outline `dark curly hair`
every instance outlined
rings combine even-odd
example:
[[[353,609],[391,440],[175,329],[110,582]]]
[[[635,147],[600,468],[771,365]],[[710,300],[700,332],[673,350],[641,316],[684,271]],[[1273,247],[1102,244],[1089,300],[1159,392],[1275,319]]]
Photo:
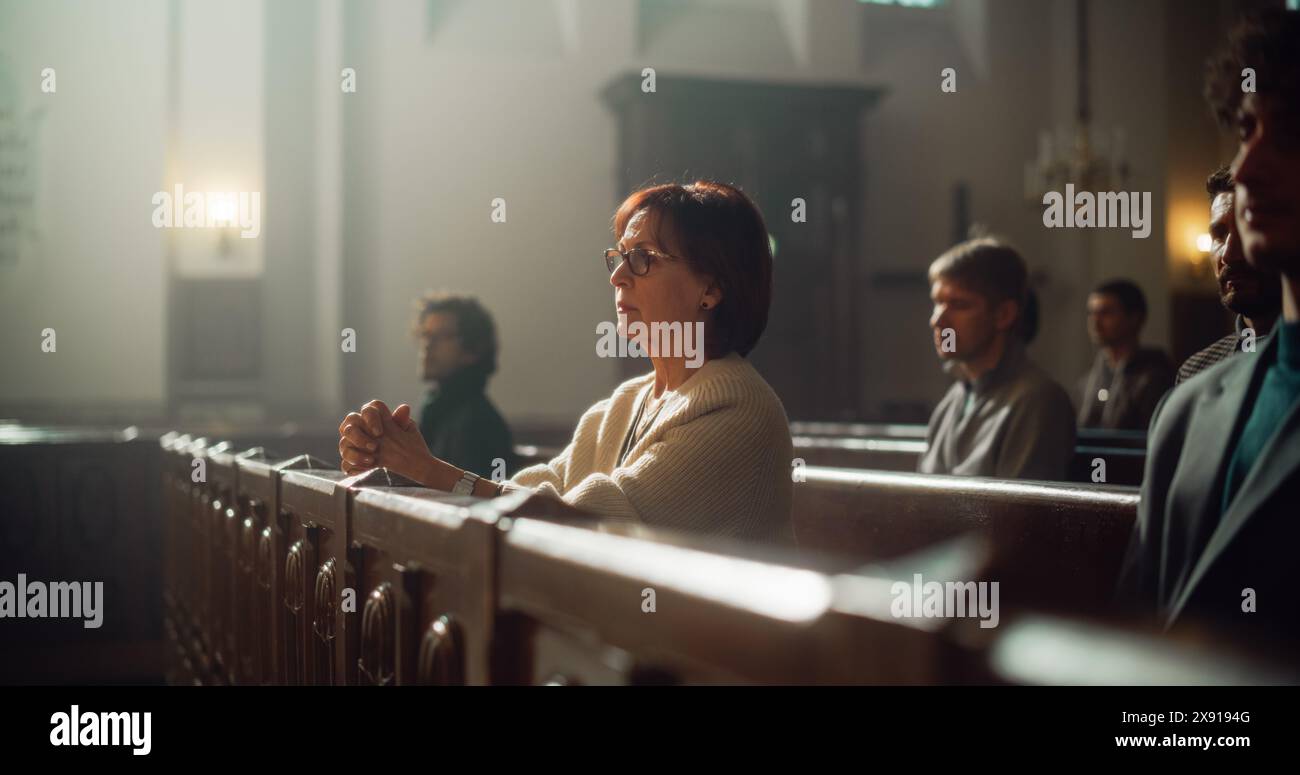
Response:
[[[1252,68],[1256,75],[1255,89],[1257,94],[1270,97],[1280,109],[1292,114],[1300,108],[1300,13],[1271,9],[1246,15],[1230,30],[1228,45],[1207,62],[1205,95],[1216,117],[1224,127],[1232,126],[1243,97],[1242,85],[1244,68]]]
[[[462,345],[466,351],[479,357],[476,366],[487,375],[495,373],[497,366],[498,346],[495,324],[491,315],[474,296],[444,291],[428,291],[415,302],[416,313],[412,323],[412,335],[419,336],[419,328],[428,315],[436,313],[453,315],[457,321],[457,330]]]
[[[1235,190],[1234,183],[1231,173],[1230,168],[1226,166],[1222,166],[1208,176],[1206,182],[1206,190],[1212,203],[1217,196],[1224,193],[1233,194]]]

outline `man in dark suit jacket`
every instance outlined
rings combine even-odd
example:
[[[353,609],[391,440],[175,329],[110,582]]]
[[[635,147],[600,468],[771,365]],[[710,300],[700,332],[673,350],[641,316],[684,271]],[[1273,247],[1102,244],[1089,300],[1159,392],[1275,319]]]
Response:
[[[1237,356],[1200,374],[1172,391],[1161,405],[1150,431],[1148,455],[1137,526],[1122,582],[1128,596],[1168,627],[1183,621],[1203,620],[1248,634],[1257,631],[1273,637],[1300,638],[1300,582],[1294,570],[1300,538],[1300,404],[1294,403],[1224,508],[1225,489],[1235,451],[1264,377],[1276,360],[1279,342],[1274,339],[1261,352]]]
[[[1225,635],[1300,640],[1300,579],[1294,570],[1300,539],[1300,210],[1300,145],[1295,139],[1300,119],[1300,13],[1274,13],[1248,19],[1233,33],[1228,51],[1212,64],[1207,92],[1221,120],[1235,127],[1241,142],[1232,166],[1237,226],[1249,263],[1282,276],[1282,318],[1263,350],[1233,357],[1173,389],[1156,413],[1149,434],[1149,450],[1137,525],[1121,582],[1124,592],[1170,628],[1194,621],[1214,623]],[[1248,66],[1268,75],[1255,92],[1242,92],[1241,73]]]

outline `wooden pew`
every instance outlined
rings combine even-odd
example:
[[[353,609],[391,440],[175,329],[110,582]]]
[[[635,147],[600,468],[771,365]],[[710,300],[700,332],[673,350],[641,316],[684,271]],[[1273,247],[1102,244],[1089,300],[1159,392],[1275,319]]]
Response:
[[[310,456],[301,456],[296,464],[276,468],[279,479],[279,508],[284,517],[285,555],[284,559],[281,630],[283,678],[287,684],[352,685],[380,680],[388,663],[380,665],[375,658],[363,662],[362,636],[382,639],[383,628],[376,630],[374,625],[391,616],[392,591],[387,586],[363,600],[352,599],[361,611],[345,609],[345,589],[356,593],[364,580],[363,547],[353,541],[353,500],[367,486],[414,486],[410,482],[379,468],[350,477]],[[380,642],[377,654],[387,657],[387,645]]]
[[[847,438],[823,436],[793,436],[795,454],[809,465],[832,467],[904,472],[915,471],[919,460],[926,448],[924,439],[894,438]],[[1105,484],[1136,486],[1141,484],[1145,459],[1145,450],[1119,447],[1080,446],[1076,447],[1068,475],[1068,481],[1092,483],[1093,470],[1100,470],[1094,461],[1099,459],[1105,462]]]
[[[1081,443],[1076,449],[1071,465],[1068,481],[1084,483],[1093,483],[1094,472],[1101,472],[1097,461],[1104,461],[1105,468],[1104,484],[1139,487],[1143,480],[1145,465],[1145,448],[1107,447],[1085,445]]]
[[[791,422],[791,431],[797,455],[811,465],[893,471],[915,471],[920,457],[926,449],[926,426],[866,423],[817,422]],[[1146,436],[1144,432],[1085,428],[1078,431],[1077,445],[1067,476],[1068,481],[1092,483],[1098,467],[1093,461],[1105,460],[1105,484],[1136,486],[1141,484],[1145,460]]]
[[[285,585],[286,647],[289,682],[343,683],[353,674],[342,662],[371,655],[376,683],[459,683],[518,682],[514,667],[524,644],[498,641],[495,653],[489,648],[501,620],[495,613],[496,548],[500,538],[496,515],[474,499],[450,497],[416,488],[398,488],[378,470],[350,480],[306,456],[274,465],[248,456],[238,458],[238,485],[241,510],[258,503],[278,501],[287,540],[299,547],[299,568],[287,558],[284,574],[300,583]],[[829,663],[848,671],[862,655],[848,644],[827,641],[833,632],[866,628],[875,644],[891,638],[915,641],[890,653],[927,656],[928,664],[872,666],[884,681],[922,682],[943,664],[936,651],[950,649],[915,627],[882,620],[885,614],[877,588],[875,618],[862,619],[860,610],[847,618],[833,607],[826,608],[822,630],[811,635],[796,625],[792,637],[807,653],[799,660],[808,682]],[[369,590],[359,627],[337,614],[339,545],[355,543],[356,551],[348,555],[342,576],[355,567],[360,590]],[[665,676],[652,667],[635,670],[632,681],[659,681]],[[795,569],[786,567],[767,587],[774,592],[783,589]],[[305,570],[318,565],[313,599],[308,596]],[[711,680],[734,680],[726,670],[710,672]],[[715,613],[705,610],[699,616],[712,622]],[[518,610],[504,619],[518,625]],[[280,479],[280,496],[268,483]],[[186,455],[207,449],[189,445]],[[210,544],[207,556],[221,556]]]
[[[1141,450],[1145,451],[1147,447],[1147,435],[1145,431],[1104,429],[1094,428],[1078,428],[1077,433],[1077,443],[1081,446],[1089,446],[1107,448],[1120,448]]]
[[[189,553],[186,542],[188,525],[186,517],[189,499],[189,491],[185,457],[181,451],[192,441],[191,436],[170,432],[160,437],[162,486],[163,591],[164,679],[170,685],[194,684],[199,682],[190,643],[193,636],[193,612],[187,594],[187,567],[184,559]]]
[[[342,647],[348,636],[346,618],[341,616],[336,601],[345,587],[356,587],[349,575],[348,550],[350,543],[350,525],[347,512],[345,487],[339,487],[346,474],[319,459],[305,456],[300,465],[279,470],[279,509],[285,516],[285,551],[282,596],[281,664],[285,683],[296,685],[331,685],[348,683],[346,676],[349,669]]]
[[[253,448],[229,455],[232,484],[226,495],[224,514],[226,534],[224,538],[225,564],[229,572],[225,582],[229,605],[225,615],[228,670],[231,684],[254,685],[262,683],[259,668],[255,618],[258,614],[258,566],[263,514],[256,513],[248,498],[241,495],[240,480],[246,475],[241,463],[245,460],[265,461],[265,451],[261,448]]]
[[[901,471],[914,471],[920,456],[927,448],[923,437],[919,440],[911,438],[844,438],[824,436],[796,436],[792,437],[796,454],[808,465]],[[563,447],[534,444],[521,444],[514,447],[520,466],[528,466],[548,462],[563,451]]]
[[[927,446],[923,434],[919,439],[901,432],[892,437],[838,437],[826,435],[792,435],[796,456],[804,461],[804,465],[913,473]],[[1094,470],[1098,469],[1094,462],[1098,459],[1105,461],[1105,484],[1135,486],[1141,483],[1145,461],[1145,452],[1143,448],[1094,446],[1080,444],[1071,462],[1068,481],[1092,483]],[[561,452],[563,448],[532,445],[516,445],[515,451],[521,465],[526,466],[548,461]],[[792,428],[799,427],[806,430],[810,425],[816,428],[821,424],[792,423]],[[895,427],[909,429],[915,426],[872,426],[888,430]]]
[[[1102,622],[1034,613],[1014,617],[981,647],[990,682],[1019,685],[1164,686],[1218,685],[1225,686],[1276,685],[1300,685],[1300,667],[1294,658],[1294,644],[1274,651],[1279,644],[1255,644],[1249,646],[1212,637],[1171,637],[1145,627],[1117,621]]]
[[[921,440],[927,439],[927,426],[919,424],[901,424],[815,421],[791,421],[790,425],[791,435],[798,436],[870,439]],[[1117,430],[1096,428],[1078,428],[1077,439],[1080,446],[1111,448],[1146,449],[1146,431]]]
[[[339,624],[334,634],[346,659],[357,659],[356,681],[377,684],[529,683],[536,670],[524,665],[533,648],[515,637],[539,636],[544,647],[563,639],[525,601],[547,587],[584,593],[605,588],[609,579],[588,567],[576,578],[548,565],[541,578],[506,588],[527,594],[504,595],[501,616],[495,615],[497,566],[502,579],[516,579],[507,560],[496,561],[499,542],[524,535],[517,528],[534,523],[534,530],[562,529],[571,542],[593,536],[591,529],[518,519],[499,520],[485,502],[433,493],[420,488],[383,486],[382,472],[374,471],[353,480],[329,478],[331,486],[355,493],[348,503],[353,547],[347,567],[354,569],[358,592],[366,594],[359,624]],[[860,588],[839,579],[821,583],[843,599],[839,608],[826,601],[820,626],[810,633],[802,624],[778,621],[775,626],[791,629],[786,647],[802,649],[799,683],[830,680],[822,674],[833,664],[845,680],[912,683],[934,681],[939,673],[956,678],[954,646],[932,636],[930,622],[901,624],[890,617],[881,586],[869,586],[870,600],[865,609]],[[850,632],[877,644],[900,641],[893,654],[910,655],[905,664],[873,656],[864,665],[861,650],[842,640]],[[666,681],[668,667],[640,663],[623,676],[629,683]],[[723,668],[682,674],[673,666],[672,680],[731,682],[738,678]],[[724,622],[730,609],[707,608],[683,612],[682,628],[691,621]],[[800,569],[785,566],[770,582],[766,590],[789,599],[788,584]],[[570,682],[608,682],[609,675],[587,676],[588,663],[580,661],[562,671]],[[762,670],[780,670],[779,666],[760,667],[766,656],[753,654],[748,680],[757,680]],[[647,551],[646,533],[642,530],[628,547],[633,553]],[[286,494],[297,487],[293,482],[311,474],[284,473]],[[320,649],[321,608],[316,609],[313,648]],[[683,540],[689,546],[699,539],[660,534],[659,541]],[[292,507],[295,524],[308,524],[301,515],[310,509]],[[708,574],[695,578],[708,602]],[[730,610],[731,616],[752,617],[752,612]],[[747,551],[753,548],[731,543],[730,551]],[[702,632],[700,644],[717,636]],[[323,566],[328,551],[316,551]],[[635,612],[641,617],[639,587]],[[673,559],[665,568],[677,568],[680,560]],[[287,494],[286,501],[309,499]],[[303,659],[320,663],[320,654]],[[309,510],[318,517],[324,506]],[[326,593],[320,603],[335,598]],[[681,550],[698,557],[698,550]]]
[[[847,554],[869,560],[896,557],[970,530],[997,535],[999,549],[1014,572],[1009,578],[1013,595],[1028,594],[1030,600],[1093,611],[1106,606],[1136,515],[1137,493],[1133,489],[1045,482],[1023,483],[921,475],[892,477],[867,470],[829,473],[810,466],[807,481],[794,484],[793,515],[800,544],[814,550]],[[1051,577],[1057,568],[1068,569],[1060,595],[1034,592],[1036,585]],[[878,444],[882,450],[919,444],[914,440],[888,441],[856,440],[862,446]]]
[[[205,462],[206,482],[196,485],[206,502],[208,513],[198,535],[205,544],[199,551],[201,562],[196,567],[201,576],[207,618],[201,625],[209,649],[211,681],[224,684],[249,684],[258,682],[254,659],[255,649],[251,648],[253,604],[253,565],[257,557],[258,537],[252,514],[239,494],[240,461],[264,459],[264,451],[259,448],[237,452],[231,442],[223,441],[204,448],[199,456]]]
[[[184,555],[182,559],[181,596],[188,612],[187,643],[192,666],[194,683],[211,684],[218,680],[212,655],[208,583],[209,579],[207,564],[209,556],[208,514],[210,509],[205,483],[195,481],[193,461],[201,459],[210,442],[204,436],[178,445],[175,451],[179,458],[180,480],[178,484],[185,496],[184,510],[178,515]]]
[[[297,472],[306,477],[319,476],[331,481],[343,478],[342,473],[321,459],[305,454],[286,459],[254,449],[239,457],[239,507],[244,520],[241,535],[243,574],[253,582],[244,584],[251,599],[245,612],[250,633],[240,651],[252,664],[253,682],[265,684],[300,684],[309,680],[313,666],[305,662],[303,651],[311,642],[300,629],[290,629],[288,605],[298,607],[297,616],[311,618],[312,612],[307,606],[313,595],[286,586],[286,570],[289,566],[290,548],[317,530],[317,522],[305,526],[303,520],[311,521],[314,509],[323,508],[332,518],[333,512],[329,505],[297,489],[285,502],[284,481],[286,473]],[[315,550],[309,541],[299,546],[298,560],[302,560]],[[296,569],[310,576],[320,569],[309,564]]]
[[[891,614],[888,580],[819,572],[751,546],[608,524],[596,528],[529,519],[511,519],[501,537],[498,633],[494,675],[499,683],[569,685],[716,683],[946,683],[973,674],[973,654],[942,635],[946,621],[896,618]]]
[[[978,618],[894,616],[895,581],[917,570],[932,580],[938,577],[990,581],[1000,576],[996,559],[980,552],[986,541],[950,545],[956,564],[937,561],[933,551],[854,571],[744,546],[609,524],[595,528],[516,518],[501,533],[500,605],[496,654],[496,681],[509,684],[588,685],[727,683],[789,684],[1268,685],[1300,683],[1300,667],[1281,650],[1245,649],[1217,638],[1171,637],[1126,621],[1051,615],[1004,604],[997,627],[983,628]],[[644,610],[647,589],[654,589],[654,612]]]
[[[438,493],[414,486],[384,486],[379,473],[353,483],[360,488],[352,502],[353,541],[357,547],[358,594],[365,596],[356,653],[358,682],[372,685],[485,685],[491,682],[489,658],[495,620],[496,516],[481,499]]]
[[[235,472],[229,444],[183,434],[160,438],[168,459],[166,478],[171,492],[166,522],[169,527],[166,542],[174,548],[174,554],[164,563],[169,566],[164,596],[173,612],[166,627],[178,646],[173,648],[175,661],[169,666],[167,681],[175,683],[215,684],[230,683],[233,676],[228,663],[233,649],[225,640],[230,602],[227,592],[230,578],[225,537],[229,529],[227,509],[235,489]],[[202,461],[202,477],[195,462]]]
[[[165,489],[168,493],[167,578],[164,595],[174,613],[173,628],[184,652],[177,655],[188,663],[183,679],[168,678],[169,683],[279,683],[286,680],[279,649],[282,643],[281,595],[290,515],[280,509],[280,472],[290,470],[327,471],[324,461],[305,455],[279,461],[260,447],[232,453],[229,442],[208,445],[206,441],[172,433],[162,436],[161,443],[168,454],[164,468]],[[192,482],[192,463],[203,458],[208,474],[206,483]]]
[[[926,440],[927,426],[919,424],[871,423],[825,421],[790,421],[790,433],[795,436],[829,437],[838,438],[862,438],[910,440]]]
[[[31,427],[0,421],[0,579],[13,585],[21,572],[31,582],[102,582],[100,627],[88,628],[75,618],[0,619],[0,684],[77,683],[101,680],[141,683],[158,681],[166,655],[162,621],[162,494],[158,481],[162,452],[156,439],[143,439],[135,428]]]
[[[210,639],[212,666],[217,683],[236,684],[241,682],[237,675],[236,610],[235,590],[238,573],[236,555],[240,542],[239,517],[236,507],[237,471],[235,454],[229,441],[222,441],[205,448],[203,458],[206,462],[206,496],[208,512],[206,530],[208,540],[204,562],[205,585],[209,618],[205,625]]]
[[[895,558],[968,532],[986,536],[992,541],[1006,600],[1018,605],[1093,609],[1106,607],[1135,521],[1139,495],[1135,489],[898,473],[808,467],[803,481],[794,482],[792,510],[798,544],[815,550],[842,553],[870,561]]]
[[[322,644],[314,660],[299,662],[295,675],[322,683],[355,681],[347,661],[396,683],[1296,683],[1296,667],[1240,658],[1237,653],[1078,619],[1048,618],[1027,609],[1097,592],[1103,560],[1126,538],[1137,493],[1119,488],[1087,488],[813,469],[795,487],[796,500],[821,492],[823,506],[847,505],[851,531],[822,538],[825,557],[615,524],[564,524],[522,516],[502,518],[508,504],[447,496],[397,482],[381,470],[349,478],[307,455],[280,461],[265,453],[170,433],[155,442],[103,439],[91,445],[9,452],[10,472],[53,455],[44,468],[86,479],[82,465],[105,465],[111,490],[72,488],[78,503],[49,511],[41,489],[22,490],[22,478],[7,477],[6,508],[27,504],[33,516],[14,524],[43,532],[68,519],[96,532],[111,522],[122,500],[161,471],[163,521],[135,521],[121,529],[132,545],[128,555],[99,557],[69,577],[95,578],[128,562],[159,569],[170,682],[253,683],[276,681],[272,616],[289,596],[270,588],[287,570],[290,540],[305,541],[300,613],[312,617],[301,645]],[[972,528],[990,553],[959,552],[958,577],[1004,584],[1002,622],[983,630],[971,620],[894,617],[891,582],[916,570],[937,577],[934,544]],[[358,591],[358,613],[335,616],[345,585]],[[11,670],[38,666],[39,657],[21,646],[6,665]],[[138,446],[152,466],[113,468]],[[207,482],[192,482],[193,460],[207,461]],[[321,585],[321,564],[343,569]],[[654,589],[654,612],[644,610],[646,588]],[[39,644],[40,649],[62,651],[64,639]]]
[[[308,454],[333,463],[338,457],[337,449],[338,437],[337,431],[328,420],[318,425],[304,426],[293,423],[286,423],[269,426],[233,425],[226,423],[201,423],[187,424],[183,433],[195,438],[208,438],[214,443],[225,441],[232,450],[240,451],[257,448],[285,452],[287,457]],[[169,433],[174,435],[179,432],[171,428],[145,426],[139,429],[142,438],[160,438]]]
[[[806,465],[906,472],[915,471],[919,460],[926,448],[925,439],[911,439],[845,438],[806,436],[792,436],[796,454]]]
[[[278,504],[278,471],[305,464],[305,456],[285,461],[274,461],[261,446],[234,453],[224,453],[222,478],[230,484],[222,488],[223,500],[219,516],[222,532],[219,549],[210,549],[221,561],[221,570],[228,574],[220,578],[228,604],[222,616],[225,629],[224,646],[230,683],[249,685],[270,683],[275,672],[273,643],[265,635],[276,631],[269,626],[277,606],[271,605],[278,563],[274,562],[276,528],[271,517],[277,513]],[[269,480],[269,474],[277,474],[275,481]]]
[[[973,620],[894,616],[892,581],[912,573],[1012,583],[1004,557],[1037,557],[1036,573],[1055,562],[1070,574],[1070,551],[1087,556],[1137,497],[1132,491],[968,480],[964,491],[941,477],[807,469],[808,481],[796,483],[796,499],[821,490],[825,503],[845,503],[842,484],[877,508],[867,546],[845,556],[817,556],[612,523],[568,523],[503,515],[512,505],[433,493],[376,470],[349,478],[307,456],[277,463],[250,453],[236,456],[237,513],[267,516],[257,558],[283,527],[286,585],[279,605],[299,603],[285,618],[299,658],[289,677],[321,683],[439,684],[796,683],[1140,683],[1153,676],[1178,682],[1296,682],[1295,671],[1265,669],[1258,663],[1211,655],[1198,661],[1181,644],[1084,622],[1017,613],[1023,602],[1006,593],[1000,627],[982,630]],[[931,545],[974,526],[979,552],[957,546],[942,572]],[[1041,658],[1068,640],[1080,655],[1115,654],[1110,661],[1079,666]],[[345,585],[365,596],[359,614],[337,614]],[[912,496],[948,502],[949,510],[934,518]],[[909,521],[889,518],[901,498],[912,503]],[[191,443],[182,447],[219,459],[223,448]],[[1064,533],[1045,551],[1040,537],[1053,526]],[[1110,510],[1091,523],[1081,515],[1100,503]],[[237,666],[246,649],[236,622]],[[654,611],[645,611],[646,589],[654,590]],[[990,504],[1000,498],[1014,504],[1001,511]],[[836,536],[830,550],[852,548]]]
[[[311,467],[313,459],[304,455],[284,461],[260,448],[254,448],[237,457],[237,507],[242,517],[240,533],[241,580],[240,584],[247,630],[239,645],[242,663],[252,665],[243,671],[249,682],[262,685],[284,683],[286,679],[282,656],[283,613],[282,596],[289,515],[280,509],[279,473],[284,470]]]

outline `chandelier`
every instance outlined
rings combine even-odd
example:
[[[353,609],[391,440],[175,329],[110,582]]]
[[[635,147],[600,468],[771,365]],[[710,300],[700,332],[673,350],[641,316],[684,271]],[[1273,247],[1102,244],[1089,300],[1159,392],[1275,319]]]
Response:
[[[1125,135],[1123,129],[1115,128],[1109,137],[1097,137],[1092,130],[1089,88],[1088,0],[1076,0],[1077,96],[1074,126],[1040,131],[1037,157],[1026,163],[1024,173],[1024,192],[1027,203],[1041,207],[1045,193],[1063,191],[1066,183],[1073,183],[1076,190],[1097,192],[1126,190],[1130,171],[1125,154]]]

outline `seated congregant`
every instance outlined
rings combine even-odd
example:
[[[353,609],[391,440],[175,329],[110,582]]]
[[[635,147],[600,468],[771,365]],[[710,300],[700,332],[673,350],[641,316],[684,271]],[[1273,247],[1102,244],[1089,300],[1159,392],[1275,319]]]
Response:
[[[936,351],[946,371],[956,379],[931,416],[927,434],[928,446],[918,465],[919,472],[1012,478],[1065,480],[1075,445],[1074,411],[1067,392],[1031,361],[1024,348],[1028,332],[1020,320],[1026,305],[1027,273],[1024,261],[1013,248],[984,237],[959,244],[935,260],[929,270],[933,311],[930,321]]]
[[[1230,357],[1171,391],[1153,421],[1136,527],[1121,582],[1122,596],[1170,629],[1189,623],[1213,623],[1221,632],[1244,638],[1300,641],[1300,596],[1296,595],[1295,552],[1300,536],[1295,504],[1300,500],[1300,145],[1295,141],[1300,120],[1300,14],[1275,12],[1249,18],[1234,28],[1226,53],[1212,61],[1206,90],[1218,117],[1239,139],[1232,167],[1237,228],[1246,261],[1261,271],[1280,274],[1283,312],[1267,344],[1256,352]],[[1240,89],[1240,72],[1248,66],[1271,76],[1250,93]]]
[[[1179,368],[1176,383],[1182,382],[1239,352],[1263,349],[1281,309],[1281,284],[1277,273],[1259,271],[1245,259],[1236,225],[1234,185],[1229,168],[1223,167],[1211,174],[1205,183],[1210,199],[1210,234],[1216,274],[1222,304],[1236,314],[1235,330],[1187,359]]]
[[[626,381],[584,413],[565,451],[547,463],[529,467],[499,485],[480,479],[454,462],[430,454],[404,404],[390,414],[382,402],[373,401],[340,423],[342,469],[349,474],[380,465],[435,489],[487,497],[526,487],[537,493],[532,504],[556,514],[578,513],[721,536],[791,542],[792,441],[781,401],[746,358],[766,327],[772,290],[772,254],[762,214],[746,195],[731,185],[702,181],[687,185],[665,184],[635,192],[622,203],[614,218],[615,246],[602,257],[613,291],[619,331],[649,353],[653,371]],[[703,353],[653,347],[649,339],[655,323],[687,329],[703,326]]]
[[[1080,381],[1079,427],[1133,430],[1145,430],[1162,396],[1172,386],[1175,374],[1173,366],[1164,350],[1140,346],[1140,332],[1148,314],[1144,295],[1138,286],[1130,281],[1119,279],[1102,283],[1088,296],[1088,332],[1098,351],[1090,370]]]
[[[485,393],[486,383],[497,367],[497,341],[495,325],[488,311],[473,297],[443,293],[431,293],[420,299],[414,332],[421,344],[419,355],[420,377],[432,384],[420,414],[419,429],[431,453],[437,457],[456,460],[467,469],[484,476],[514,470],[513,443],[509,427]]]

